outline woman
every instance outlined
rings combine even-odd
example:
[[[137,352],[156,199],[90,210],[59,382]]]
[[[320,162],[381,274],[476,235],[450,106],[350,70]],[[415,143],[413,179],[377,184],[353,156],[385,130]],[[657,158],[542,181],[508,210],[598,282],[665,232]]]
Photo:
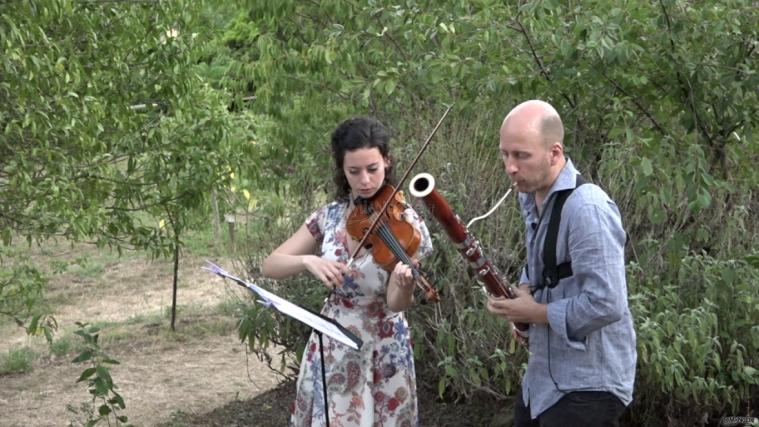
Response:
[[[412,305],[414,285],[410,268],[401,262],[389,273],[376,264],[371,254],[362,248],[350,268],[345,265],[359,242],[346,232],[346,219],[355,205],[351,202],[361,198],[370,199],[385,184],[392,181],[392,159],[390,155],[389,134],[380,122],[372,118],[360,117],[343,121],[333,133],[331,143],[335,166],[336,200],[317,209],[291,237],[269,255],[263,262],[263,275],[276,279],[286,278],[306,270],[332,291],[321,313],[339,322],[364,342],[359,352],[324,336],[324,349],[329,417],[331,426],[418,426],[418,415],[415,374],[408,324],[402,311]],[[312,333],[302,359],[291,423],[295,426],[323,425],[325,420],[320,356],[318,338]],[[407,206],[403,216],[422,234],[421,242],[414,258],[421,259],[432,251],[431,241],[426,226],[411,208]]]

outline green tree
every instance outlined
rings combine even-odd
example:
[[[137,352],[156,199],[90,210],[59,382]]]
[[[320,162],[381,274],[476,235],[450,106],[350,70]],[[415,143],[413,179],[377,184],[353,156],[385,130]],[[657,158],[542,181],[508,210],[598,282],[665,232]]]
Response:
[[[195,32],[204,3],[167,0],[163,1],[88,2],[64,0],[0,2],[0,37],[3,41],[0,74],[0,202],[0,233],[6,246],[15,238],[24,238],[31,244],[53,237],[94,243],[100,247],[149,249],[155,256],[174,254],[176,263],[183,230],[192,225],[191,219],[203,205],[212,188],[227,184],[230,170],[241,157],[231,155],[234,142],[228,137],[229,123],[226,99],[199,75],[195,65],[206,41],[206,33]],[[29,293],[20,292],[18,298],[27,298]]]

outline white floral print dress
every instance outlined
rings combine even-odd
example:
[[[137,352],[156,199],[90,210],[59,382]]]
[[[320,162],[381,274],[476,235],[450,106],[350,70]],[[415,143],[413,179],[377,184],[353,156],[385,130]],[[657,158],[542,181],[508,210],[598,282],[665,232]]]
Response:
[[[334,319],[362,340],[364,345],[357,351],[327,337],[323,336],[330,427],[390,427],[395,426],[418,427],[418,415],[415,373],[409,328],[404,314],[391,311],[385,302],[389,274],[377,264],[369,253],[355,259],[343,284],[332,293],[320,313]],[[290,425],[295,426],[325,426],[325,420],[321,365],[318,336],[312,333],[302,358]],[[350,256],[345,221],[348,202],[332,202],[315,211],[306,221],[306,225],[321,247],[321,256],[333,260],[346,262]],[[421,242],[415,258],[421,259],[432,251],[431,240],[426,226],[413,209],[409,207],[403,213],[421,234]]]

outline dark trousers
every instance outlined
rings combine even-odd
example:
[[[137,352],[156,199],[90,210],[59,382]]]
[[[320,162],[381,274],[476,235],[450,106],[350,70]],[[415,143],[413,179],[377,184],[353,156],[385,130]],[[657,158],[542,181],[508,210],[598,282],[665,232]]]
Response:
[[[600,391],[591,391],[571,392],[565,395],[555,404],[540,414],[537,419],[531,419],[529,406],[524,405],[520,388],[515,397],[514,410],[514,427],[571,427],[576,426],[599,427],[619,427],[619,418],[626,407],[613,393]]]

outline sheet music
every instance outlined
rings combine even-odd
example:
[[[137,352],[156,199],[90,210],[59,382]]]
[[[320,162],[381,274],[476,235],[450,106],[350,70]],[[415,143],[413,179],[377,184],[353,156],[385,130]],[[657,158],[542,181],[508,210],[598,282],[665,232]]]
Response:
[[[223,277],[228,278],[249,289],[254,292],[263,299],[262,303],[273,307],[280,312],[292,317],[356,350],[360,348],[361,344],[361,340],[355,337],[346,335],[345,331],[337,323],[303,308],[280,297],[252,283],[250,283],[230,274],[214,263],[207,261],[210,266],[201,268]]]

